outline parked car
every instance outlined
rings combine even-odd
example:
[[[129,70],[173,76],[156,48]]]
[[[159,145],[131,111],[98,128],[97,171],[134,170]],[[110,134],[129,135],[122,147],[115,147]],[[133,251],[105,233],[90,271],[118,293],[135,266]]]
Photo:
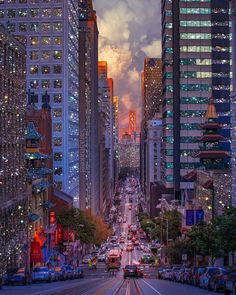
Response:
[[[224,290],[225,286],[225,279],[227,274],[228,276],[229,272],[227,269],[223,268],[218,268],[218,269],[211,277],[208,284],[208,289],[217,292],[220,290]]]
[[[51,281],[58,281],[58,277],[57,273],[54,268],[50,268],[49,271],[51,275]]]
[[[90,255],[85,255],[82,260],[83,265],[84,264],[88,264],[89,262],[92,258],[92,256]]]
[[[134,247],[132,243],[128,243],[126,249],[126,251],[133,251],[134,249]]]
[[[43,266],[45,267],[38,267],[33,270],[32,274],[32,278],[33,282],[41,281],[50,282],[52,281],[51,273],[49,269],[48,268],[48,267]]]
[[[84,272],[82,268],[81,267],[77,267],[79,268],[75,269],[75,278],[84,278]]]
[[[200,275],[199,284],[200,287],[203,288],[209,289],[209,283],[212,277],[218,270],[218,268],[216,267],[206,267],[204,272]]]
[[[18,284],[27,285],[32,283],[32,278],[31,273],[24,268],[20,268],[16,269],[9,269],[6,274],[4,280],[5,284],[9,285]]]
[[[60,279],[62,281],[66,279],[65,271],[66,270],[61,267],[55,267],[55,272],[57,273],[57,277],[59,281]]]
[[[181,281],[181,283],[190,284],[190,268],[186,268],[185,267],[184,272],[181,273],[180,283]]]
[[[233,294],[234,295],[236,294],[236,269],[234,270],[227,275],[225,277],[225,281],[224,294],[227,295]]]
[[[183,283],[183,278],[185,270],[185,268],[181,268],[181,269],[178,270],[180,271],[175,272],[175,281],[181,283]]]
[[[65,269],[65,275],[66,279],[72,279],[72,281],[75,277],[75,273],[73,267],[70,265],[66,265],[64,266],[63,267],[64,271]]]
[[[126,279],[128,277],[133,277],[138,279],[139,277],[138,270],[137,266],[133,265],[126,265],[124,269],[124,279]]]
[[[162,279],[162,275],[165,270],[167,270],[167,268],[165,267],[159,267],[157,271],[157,277],[158,279]]]
[[[172,269],[165,269],[161,275],[161,278],[165,280],[170,280],[172,273]]]
[[[170,277],[170,280],[175,281],[177,281],[178,275],[179,277],[179,272],[180,272],[184,269],[181,267],[173,267],[172,270]]]
[[[198,286],[199,288],[200,284],[200,278],[205,271],[207,269],[204,267],[197,267],[195,272],[193,276],[193,284],[194,286]]]

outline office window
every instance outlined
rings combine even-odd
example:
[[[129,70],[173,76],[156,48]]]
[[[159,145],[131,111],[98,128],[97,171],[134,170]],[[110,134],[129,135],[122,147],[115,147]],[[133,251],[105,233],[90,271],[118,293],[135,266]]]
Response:
[[[31,9],[30,12],[30,16],[34,18],[39,18],[39,9],[38,8],[36,9]]]
[[[60,123],[54,123],[54,127],[53,128],[54,132],[61,132],[62,130],[62,124]]]
[[[58,60],[62,59],[62,51],[54,51],[54,56],[53,54],[54,58],[54,59],[58,59]]]
[[[63,27],[62,23],[61,22],[59,23],[53,23],[53,31],[56,32],[61,32]]]
[[[42,67],[42,74],[50,74],[50,66],[45,65],[43,66]]]
[[[53,116],[56,117],[62,117],[62,109],[60,108],[55,108],[53,111]]]
[[[30,59],[33,60],[38,60],[39,56],[38,51],[30,51]]]
[[[30,74],[38,74],[38,66],[36,65],[31,65],[30,68]]]
[[[53,141],[54,142],[54,146],[62,146],[62,138],[60,137],[55,137]]]
[[[30,88],[35,89],[37,89],[39,85],[38,86],[38,81],[36,80],[31,80],[30,83]]]
[[[54,101],[54,103],[62,103],[62,94],[55,94],[53,95]]]
[[[37,32],[39,32],[39,24],[37,23],[31,23],[30,26],[30,31]]]
[[[51,27],[50,23],[42,23],[41,28],[41,29],[43,32],[47,32],[50,31]]]
[[[47,18],[51,17],[51,9],[47,8],[48,9],[42,9],[42,13],[41,16]]]
[[[21,17],[27,17],[27,9],[19,9],[18,12],[18,16]]]
[[[53,40],[54,45],[62,45],[62,37],[54,37]]]
[[[54,88],[62,88],[62,81],[57,79],[58,80],[54,80]]]
[[[35,46],[39,45],[39,38],[37,37],[30,37],[30,45]]]
[[[60,8],[54,8],[53,11],[53,15],[56,17],[62,17],[62,9]]]
[[[42,86],[42,88],[46,89],[50,88],[50,80],[42,80],[41,84]]]
[[[41,59],[44,60],[49,60],[50,58],[50,51],[42,51]]]
[[[16,16],[16,10],[14,9],[9,9],[8,11],[7,9],[7,14],[8,18],[15,18]]]
[[[53,68],[53,73],[57,74],[61,74],[62,72],[62,65],[54,65]]]
[[[24,32],[28,31],[27,30],[27,23],[19,23],[19,31]]]
[[[44,45],[50,45],[51,41],[51,37],[42,37],[41,40],[41,44]]]

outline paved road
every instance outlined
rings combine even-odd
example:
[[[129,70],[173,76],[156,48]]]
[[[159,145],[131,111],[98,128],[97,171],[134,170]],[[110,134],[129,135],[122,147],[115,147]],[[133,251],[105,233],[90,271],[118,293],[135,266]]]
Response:
[[[0,290],[0,295],[155,295],[194,295],[215,294],[210,292],[194,287],[156,279],[156,269],[151,267],[146,266],[144,273],[144,279],[137,279],[139,280],[129,279],[123,280],[123,270],[121,270],[113,277],[106,271],[106,267],[104,263],[99,263],[97,270],[88,270],[87,266],[83,266],[85,278],[83,279],[61,282],[38,284],[34,284],[30,286],[5,286],[1,292]],[[121,208],[123,214],[127,215],[127,223],[122,223],[117,229],[117,234],[124,231],[128,233],[128,225],[135,221],[135,216],[134,207],[131,212],[128,208],[128,195],[125,201],[124,199]],[[142,254],[142,252],[136,249],[132,252],[123,251],[122,264],[122,268],[127,264],[131,263],[138,260]]]

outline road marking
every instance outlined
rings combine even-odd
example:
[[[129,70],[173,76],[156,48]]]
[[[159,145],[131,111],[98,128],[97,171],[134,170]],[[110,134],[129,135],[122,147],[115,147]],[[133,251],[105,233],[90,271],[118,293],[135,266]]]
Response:
[[[163,295],[158,291],[151,285],[144,280],[142,279],[143,282],[150,287],[153,291],[159,295]]]
[[[125,295],[130,295],[130,281],[129,279],[127,286]]]

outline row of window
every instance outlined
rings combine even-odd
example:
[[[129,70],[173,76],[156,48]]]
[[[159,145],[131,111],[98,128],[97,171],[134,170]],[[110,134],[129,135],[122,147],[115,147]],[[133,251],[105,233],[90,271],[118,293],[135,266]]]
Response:
[[[194,169],[195,167],[195,163],[181,163],[180,165],[180,169]],[[173,169],[174,167],[174,163],[172,162],[167,162],[166,164],[166,168],[169,169]]]
[[[201,66],[205,65],[220,64],[230,64],[230,60],[219,59],[219,60],[206,59],[194,58],[183,58],[181,59],[180,60],[180,65],[196,65]],[[169,66],[173,65],[173,60],[167,60],[164,62],[165,66]]]
[[[194,117],[203,117],[205,115],[205,111],[197,110],[184,110],[186,111],[181,111],[180,114],[181,117],[189,117],[187,118]],[[173,117],[173,111],[167,110],[169,111],[164,112],[167,114],[165,115],[164,113],[164,117]]]
[[[8,22],[7,25],[7,29],[11,32],[16,32],[17,30],[20,32],[27,32],[27,31],[39,33],[38,32],[50,32],[52,31],[54,33],[62,32],[63,27],[62,23],[57,22],[51,23],[26,23],[22,22],[18,23],[14,23]],[[0,12],[0,17],[1,15],[1,10]]]
[[[8,10],[1,9],[0,12],[0,17],[3,18],[5,17],[10,18],[14,18],[18,17],[23,18],[29,17],[34,18],[45,18],[58,17],[62,17],[62,8],[52,8],[54,9],[48,8],[44,8],[40,9],[38,8],[32,9],[22,8],[20,9],[6,9]]]
[[[211,85],[207,84],[181,84],[180,86],[180,90],[183,91],[210,91],[211,89]],[[167,85],[166,87],[166,91],[169,92],[173,92],[173,85]]]
[[[180,72],[180,77],[183,78],[211,78],[212,76],[212,72],[205,72],[201,71],[203,72],[189,71],[182,71],[184,72]],[[167,80],[168,79],[172,79],[173,77],[173,72],[166,72],[165,76]]]
[[[62,88],[62,80],[57,79],[55,80],[44,80],[46,79],[40,81],[36,80],[30,80],[30,88],[33,89],[38,89],[40,85],[39,84],[41,81],[41,88],[46,89],[48,89],[52,87],[56,89],[61,88]]]
[[[29,54],[31,60],[37,60],[41,58],[41,60],[50,60],[52,57],[54,60],[58,60],[62,59],[62,51],[57,51],[59,50],[53,51],[47,50],[43,50],[41,51],[30,51]]]
[[[62,43],[62,39],[61,37],[57,37],[53,38],[48,36],[40,37],[39,37],[34,36],[29,38],[29,44],[32,46],[47,45],[45,46],[52,45],[61,45]]]
[[[62,0],[0,0],[0,5],[3,4],[17,4],[15,3],[23,4],[30,3],[34,4],[43,3],[61,3],[64,1]]]
[[[199,125],[201,124],[193,123],[183,123],[185,124],[181,124],[180,127],[181,130],[202,130],[201,126]],[[174,126],[173,124],[166,124],[165,129],[168,130],[173,130]]]
[[[186,157],[191,156],[197,152],[199,150],[193,150],[187,149],[189,150],[181,150],[180,155],[182,157]],[[172,150],[174,149],[168,149],[165,151],[167,157],[168,156],[173,156],[174,151]]]
[[[184,136],[180,137],[180,142],[183,143],[194,143],[198,142],[198,137],[187,136]],[[167,143],[171,144],[174,143],[174,137],[172,136],[168,136],[164,137],[164,139]]]
[[[31,65],[29,69],[30,74],[32,74],[32,75],[41,73],[44,74],[52,74],[50,73],[57,74],[61,74],[62,72],[62,65],[59,65],[57,64],[50,67],[49,65],[43,65],[40,67],[36,65]]]

